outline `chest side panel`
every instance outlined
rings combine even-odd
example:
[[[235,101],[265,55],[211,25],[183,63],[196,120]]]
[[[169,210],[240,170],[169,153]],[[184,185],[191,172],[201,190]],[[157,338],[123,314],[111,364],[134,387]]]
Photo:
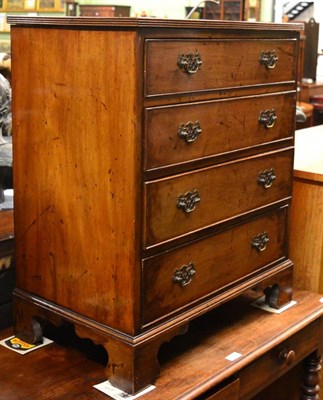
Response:
[[[13,54],[21,60],[14,64],[13,75],[19,77],[19,82],[13,81],[13,111],[15,115],[14,138],[15,172],[14,184],[16,195],[15,207],[17,254],[17,286],[95,320],[123,330],[131,330],[133,322],[135,267],[138,260],[135,248],[137,186],[135,182],[141,153],[136,147],[137,119],[136,121],[135,37],[133,32],[97,31],[37,28],[17,29],[13,27],[12,38]]]

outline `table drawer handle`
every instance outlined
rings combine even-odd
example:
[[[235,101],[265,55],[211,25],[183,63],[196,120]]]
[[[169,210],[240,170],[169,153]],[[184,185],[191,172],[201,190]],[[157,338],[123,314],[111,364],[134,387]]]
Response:
[[[275,110],[273,109],[271,110],[269,110],[261,111],[258,119],[259,123],[263,125],[268,129],[273,127],[275,124],[276,119],[277,121],[277,116]]]
[[[266,248],[269,241],[269,237],[266,231],[262,233],[259,233],[259,234],[253,237],[251,245],[253,247],[259,252],[263,252]]]
[[[184,123],[180,124],[178,134],[180,138],[181,138],[188,143],[191,143],[195,141],[202,132],[202,131],[199,120],[194,123],[190,121],[185,124]]]
[[[273,182],[276,178],[275,172],[273,168],[271,168],[260,172],[258,175],[258,183],[262,185],[265,189],[269,188],[272,186]]]
[[[184,194],[185,195],[180,194],[178,195],[177,200],[177,207],[181,209],[186,213],[188,213],[192,212],[196,208],[196,204],[200,201],[200,197],[198,192],[195,188],[193,191],[189,191]]]
[[[282,349],[284,350],[281,350],[278,357],[280,361],[285,361],[288,366],[292,364],[296,358],[296,354],[294,350],[290,350],[286,348]]]
[[[173,282],[178,284],[183,287],[191,283],[192,280],[196,272],[195,269],[193,262],[191,262],[187,265],[182,265],[179,269],[175,269],[173,273]]]
[[[184,53],[179,54],[178,59],[178,66],[183,69],[186,73],[191,74],[195,74],[199,69],[202,64],[202,61],[200,55],[198,51],[197,50],[194,54],[192,53],[188,53],[184,54]]]
[[[272,69],[276,67],[276,62],[278,61],[278,57],[276,55],[275,50],[271,50],[273,51],[265,51],[261,52],[260,59],[259,57],[259,62],[263,65],[268,69]]]

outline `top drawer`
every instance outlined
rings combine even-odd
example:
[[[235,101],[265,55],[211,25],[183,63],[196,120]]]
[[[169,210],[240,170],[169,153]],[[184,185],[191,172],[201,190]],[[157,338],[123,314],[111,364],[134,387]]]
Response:
[[[264,40],[256,39],[242,40],[232,39],[222,40],[147,40],[145,52],[146,56],[145,65],[145,96],[169,95],[179,93],[187,93],[225,88],[231,88],[261,84],[267,84],[294,81],[296,72],[296,40]]]

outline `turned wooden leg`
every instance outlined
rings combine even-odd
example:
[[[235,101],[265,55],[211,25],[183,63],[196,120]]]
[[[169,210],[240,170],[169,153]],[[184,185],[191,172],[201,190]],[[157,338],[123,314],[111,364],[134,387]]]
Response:
[[[304,373],[302,385],[302,395],[301,400],[319,400],[319,396],[320,386],[319,387],[320,379],[320,375],[319,373],[321,369],[321,357],[315,352],[308,357],[305,361],[304,366]]]

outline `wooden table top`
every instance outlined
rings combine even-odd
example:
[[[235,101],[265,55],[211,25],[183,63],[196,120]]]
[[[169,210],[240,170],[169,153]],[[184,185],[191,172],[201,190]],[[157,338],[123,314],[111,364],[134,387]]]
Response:
[[[313,180],[323,182],[323,125],[311,127],[295,131],[295,145],[294,168],[294,177]]]
[[[250,296],[251,292],[219,307],[210,313],[192,322],[187,334],[175,338],[169,343],[163,345],[160,352],[161,374],[155,384],[157,388],[139,398],[144,400],[177,399],[191,399],[230,376],[287,338],[323,315],[323,299],[321,295],[305,291],[295,291],[293,297],[297,304],[280,314],[272,314],[249,305],[255,299]],[[1,362],[0,375],[1,399],[10,400],[83,400],[107,400],[108,397],[92,387],[106,380],[104,373],[105,352],[98,347],[91,345],[90,341],[75,337],[66,330],[49,329],[45,336],[54,338],[55,342],[23,356],[0,346],[0,358]],[[240,353],[241,357],[234,361],[228,361],[225,357],[234,352]],[[1,340],[11,335],[13,330],[9,329],[0,332]]]

